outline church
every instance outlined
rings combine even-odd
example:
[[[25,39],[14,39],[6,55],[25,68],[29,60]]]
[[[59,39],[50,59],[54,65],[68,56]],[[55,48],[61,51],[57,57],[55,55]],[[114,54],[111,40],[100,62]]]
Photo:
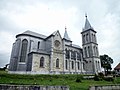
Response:
[[[81,47],[78,45],[73,44],[67,32],[67,28],[65,28],[65,30],[64,37],[61,37],[60,33],[58,30],[47,36],[37,33],[30,31],[29,30],[17,35],[16,36],[16,40],[13,44],[10,61],[9,69],[9,73],[28,74],[94,74],[100,72],[101,72],[101,64],[99,56],[98,44],[97,43],[96,32],[92,26],[91,25],[86,15],[85,25],[81,32],[82,40],[82,47]]]

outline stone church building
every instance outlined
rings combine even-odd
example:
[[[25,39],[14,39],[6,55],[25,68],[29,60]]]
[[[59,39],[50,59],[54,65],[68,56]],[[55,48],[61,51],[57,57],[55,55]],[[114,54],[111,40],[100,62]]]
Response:
[[[78,45],[73,44],[67,33],[67,29],[65,27],[65,31],[63,39],[58,31],[55,31],[55,32],[48,36],[47,36],[30,31],[26,31],[20,34],[16,35],[16,40],[13,44],[10,61],[9,69],[9,73],[29,74],[92,74],[97,73],[101,71],[101,63],[99,57],[98,45],[97,43],[96,32],[90,24],[86,16],[85,26],[84,27],[81,33],[82,37],[82,48]]]

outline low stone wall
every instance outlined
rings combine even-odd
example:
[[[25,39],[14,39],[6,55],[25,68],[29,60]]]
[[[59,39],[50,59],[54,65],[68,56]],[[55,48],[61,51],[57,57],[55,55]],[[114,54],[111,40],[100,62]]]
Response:
[[[89,90],[120,90],[120,85],[107,85],[105,86],[90,86]]]
[[[7,85],[3,84],[0,84],[0,90],[69,90],[69,87],[67,86],[46,86],[32,85],[11,85],[5,84]]]

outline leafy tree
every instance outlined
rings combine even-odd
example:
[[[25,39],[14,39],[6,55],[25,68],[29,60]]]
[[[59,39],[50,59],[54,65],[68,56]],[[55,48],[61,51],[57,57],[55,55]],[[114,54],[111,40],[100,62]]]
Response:
[[[107,55],[105,54],[100,56],[101,63],[101,67],[103,67],[106,75],[108,74],[108,71],[112,69],[111,66],[112,63],[113,65],[113,59]]]

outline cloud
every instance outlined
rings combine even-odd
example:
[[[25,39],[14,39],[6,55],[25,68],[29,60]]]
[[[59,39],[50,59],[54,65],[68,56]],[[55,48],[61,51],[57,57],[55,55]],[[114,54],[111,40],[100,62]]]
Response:
[[[67,30],[70,37],[74,44],[77,44],[82,46],[81,40],[82,40],[80,32],[82,31],[82,27],[84,27],[85,18],[84,15],[86,13],[88,14],[88,18],[90,22],[93,27],[98,33],[97,33],[99,49],[100,50],[100,54],[108,54],[115,60],[115,64],[114,65],[118,63],[119,55],[119,43],[120,45],[119,38],[120,38],[119,33],[120,23],[119,25],[120,19],[120,13],[119,15],[120,9],[120,1],[116,0],[105,0],[90,0],[92,1],[84,0],[67,0],[63,1],[59,0],[51,0],[53,1],[47,0],[25,0],[27,1],[21,0],[1,0],[0,3],[0,42],[0,48],[1,46],[0,50],[0,55],[2,55],[1,60],[3,66],[5,62],[6,63],[7,63],[9,59],[12,46],[12,44],[15,40],[15,36],[16,34],[21,33],[28,29],[42,34],[48,35],[55,31],[59,29],[62,37],[64,33],[64,29],[65,25],[67,26]]]
[[[0,58],[1,64],[0,62],[0,67],[4,67],[5,65],[9,63],[10,58],[9,53],[1,53],[0,51]]]
[[[119,26],[120,28],[119,19],[120,19],[117,15],[112,13],[109,13],[105,15],[103,20],[101,20],[101,24],[99,26],[98,31],[99,29],[98,34],[98,41],[100,42],[99,45],[99,50],[101,55],[106,54],[107,54],[111,57],[113,58],[114,62],[113,67],[120,62],[118,62],[118,61],[120,57],[119,58],[120,51],[119,53],[120,48],[118,47],[120,43],[119,40],[120,36],[119,35]]]
[[[0,66],[1,67],[5,66],[4,65],[9,63],[10,57],[11,53],[10,55],[12,48],[12,44],[14,41],[14,37],[11,33],[4,31],[0,31],[0,63],[1,61]]]
[[[12,43],[14,43],[15,39],[15,35],[21,32],[21,33],[28,29],[39,33],[46,33],[44,34],[48,35],[55,31],[59,29],[60,31],[60,32],[64,33],[64,29],[65,25],[71,26],[74,22],[74,17],[77,10],[75,7],[71,7],[66,9],[54,8],[53,7],[50,3],[50,5],[43,4],[45,3],[39,3],[38,5],[37,1],[34,5],[24,3],[24,4],[19,3],[15,1],[16,2],[12,1],[14,2],[3,2],[1,3],[7,7],[4,8],[0,7],[1,12],[0,13],[0,20],[1,18],[0,25],[0,30],[1,28],[0,35],[0,48],[1,46],[0,51],[1,52],[0,54],[4,56],[1,56],[1,66],[3,66],[5,62],[8,62],[10,58],[9,59],[12,48]],[[53,4],[55,4],[54,2]]]

